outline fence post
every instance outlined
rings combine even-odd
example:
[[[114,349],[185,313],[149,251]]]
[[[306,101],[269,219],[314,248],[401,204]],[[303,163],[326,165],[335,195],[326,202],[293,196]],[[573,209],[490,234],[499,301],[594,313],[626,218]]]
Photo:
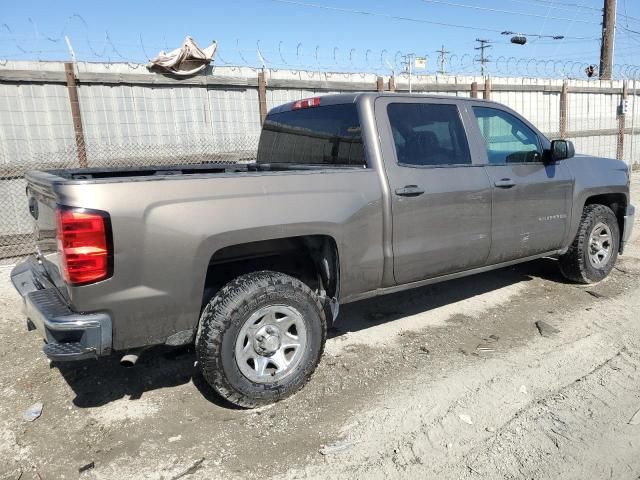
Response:
[[[88,168],[85,142],[79,101],[73,63],[69,62],[65,62],[65,70],[66,80],[74,130],[78,161],[81,168]]]
[[[636,101],[637,100],[636,91],[636,78],[633,79],[632,96],[631,124],[630,146],[629,153],[629,165],[631,169],[634,164],[634,155],[635,135]]]
[[[260,121],[261,125],[264,124],[265,119],[267,115],[266,87],[266,83],[265,78],[264,71],[258,72],[258,93],[259,105]]]
[[[623,105],[624,101],[628,99],[628,87],[626,79],[623,83],[622,96],[622,100],[619,107],[618,115],[618,130],[617,143],[616,158],[622,160],[624,159],[624,148],[625,126],[625,114],[623,109]]]
[[[559,130],[560,138],[566,139],[568,135],[568,81],[564,80],[563,82],[560,99],[559,126]]]
[[[491,99],[491,79],[488,77],[486,77],[484,85],[483,97],[486,101]]]
[[[476,81],[473,81],[471,84],[471,98],[478,98],[478,85]]]
[[[383,92],[384,90],[384,81],[382,77],[378,76],[376,82],[376,90],[379,92]]]
[[[388,86],[389,86],[388,90],[394,92],[396,89],[396,83],[394,75],[389,78]]]

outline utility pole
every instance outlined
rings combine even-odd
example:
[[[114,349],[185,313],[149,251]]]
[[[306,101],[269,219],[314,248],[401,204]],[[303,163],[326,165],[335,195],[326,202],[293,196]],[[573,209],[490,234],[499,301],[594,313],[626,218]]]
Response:
[[[485,49],[492,47],[489,40],[485,39],[477,39],[475,40],[481,44],[473,49],[481,51],[480,52],[481,74],[484,78],[485,74],[485,65],[489,60],[485,55]]]
[[[439,74],[444,75],[446,74],[445,68],[446,54],[449,54],[450,52],[445,50],[445,48],[443,44],[441,48],[441,49],[435,52],[439,53],[439,62],[440,68],[438,72]]]
[[[408,81],[409,93],[412,93],[412,67],[415,55],[416,54],[410,53],[403,56],[405,65],[405,70],[408,74]]]
[[[616,0],[604,0],[601,47],[599,75],[601,80],[610,80],[612,76],[613,55],[616,18]]]

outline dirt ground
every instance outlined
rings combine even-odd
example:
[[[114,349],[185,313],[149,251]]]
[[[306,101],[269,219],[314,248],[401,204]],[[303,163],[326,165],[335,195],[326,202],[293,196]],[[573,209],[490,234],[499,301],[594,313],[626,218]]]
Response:
[[[197,373],[193,350],[153,349],[132,369],[123,369],[116,358],[65,365],[51,365],[41,352],[41,341],[35,332],[27,333],[19,299],[9,283],[9,267],[0,268],[0,479],[81,479],[342,478],[427,478],[450,479],[501,478],[589,478],[640,479],[640,226],[636,224],[634,239],[610,277],[596,286],[583,287],[564,282],[550,258],[429,287],[344,306],[317,372],[304,390],[280,404],[253,411],[234,409],[217,399]],[[23,413],[36,402],[43,402],[42,415],[33,422],[24,421]],[[640,178],[637,173],[633,181],[634,198],[640,198]],[[549,328],[537,329],[537,321],[545,321]]]

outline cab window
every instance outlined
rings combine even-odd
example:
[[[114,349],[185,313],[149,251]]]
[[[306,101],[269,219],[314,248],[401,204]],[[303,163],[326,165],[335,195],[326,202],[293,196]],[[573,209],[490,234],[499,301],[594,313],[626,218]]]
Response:
[[[315,107],[269,114],[264,122],[257,153],[257,163],[276,163],[347,166],[366,166],[360,123],[356,105],[349,103]]]
[[[507,112],[495,108],[479,107],[472,107],[486,145],[489,164],[523,163],[542,162],[542,151],[538,137],[534,131],[518,118]]]
[[[413,166],[430,166],[467,165],[472,164],[465,132],[457,107],[449,104],[403,103],[390,103],[387,107],[387,111],[395,146],[397,158],[400,165]]]

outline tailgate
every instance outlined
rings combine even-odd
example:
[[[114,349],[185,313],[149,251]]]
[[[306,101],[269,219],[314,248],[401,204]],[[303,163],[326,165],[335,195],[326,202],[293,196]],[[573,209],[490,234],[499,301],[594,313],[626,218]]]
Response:
[[[55,209],[58,202],[51,186],[41,182],[33,182],[28,174],[27,194],[29,211],[34,223],[34,236],[38,258],[42,264],[44,272],[50,282],[57,288],[64,298],[68,299],[68,292],[59,270],[59,257],[57,249]]]

